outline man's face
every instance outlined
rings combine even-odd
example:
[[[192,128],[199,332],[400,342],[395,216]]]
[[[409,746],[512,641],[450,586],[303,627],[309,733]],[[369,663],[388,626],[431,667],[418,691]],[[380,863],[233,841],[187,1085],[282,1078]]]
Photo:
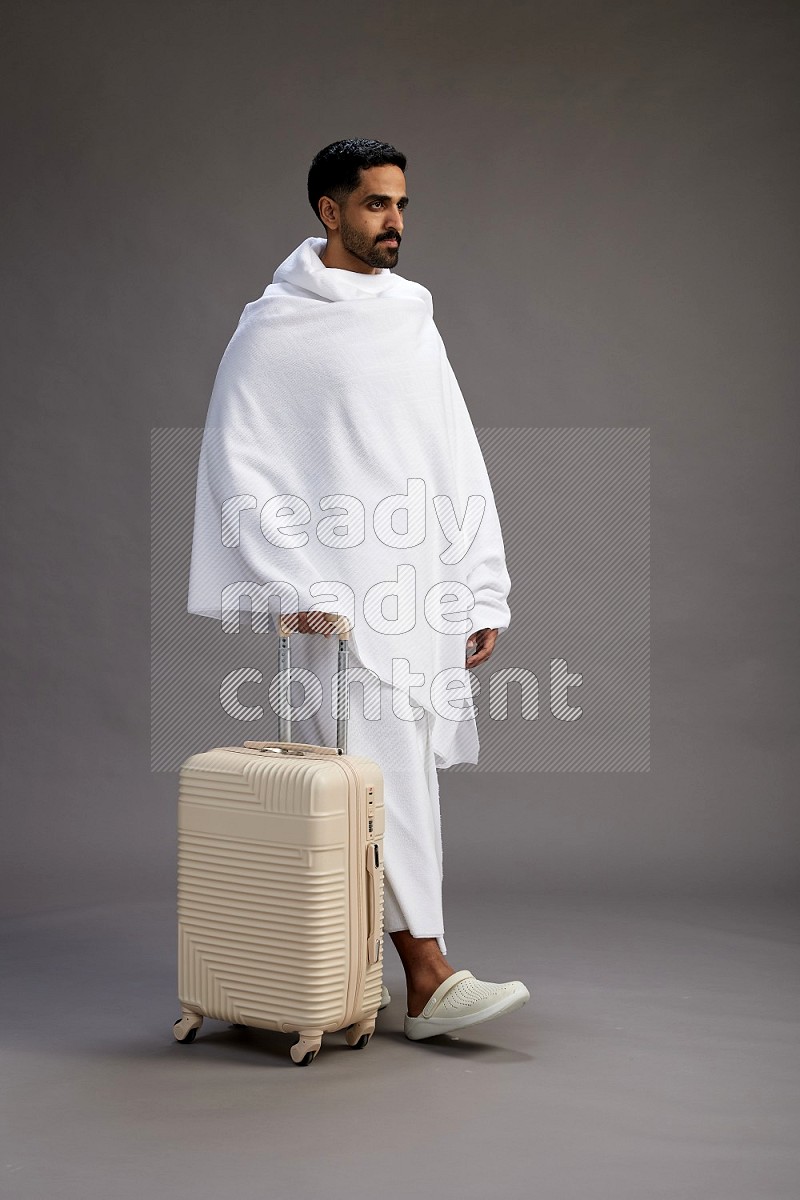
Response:
[[[362,169],[359,185],[340,209],[340,236],[344,248],[367,265],[378,268],[389,268],[396,265],[403,232],[403,212],[408,201],[405,189],[404,172],[394,164]]]

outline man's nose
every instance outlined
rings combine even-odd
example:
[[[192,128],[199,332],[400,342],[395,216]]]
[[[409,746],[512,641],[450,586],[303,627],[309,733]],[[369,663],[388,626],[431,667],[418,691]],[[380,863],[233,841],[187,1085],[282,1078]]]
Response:
[[[402,233],[403,229],[403,220],[402,209],[397,207],[387,210],[385,225],[386,229],[395,229],[398,233]]]

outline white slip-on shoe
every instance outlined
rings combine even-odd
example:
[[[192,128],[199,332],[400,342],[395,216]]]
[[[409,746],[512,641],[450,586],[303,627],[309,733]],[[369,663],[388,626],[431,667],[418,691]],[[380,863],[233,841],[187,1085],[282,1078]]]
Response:
[[[382,991],[381,1002],[379,1006],[379,1011],[389,1005],[391,998],[387,987],[384,983],[382,986]]]
[[[437,987],[418,1016],[412,1017],[406,1013],[404,1020],[404,1034],[410,1040],[418,1040],[444,1033],[454,1032],[478,1023],[513,1012],[525,1004],[530,997],[529,989],[519,980],[498,984],[476,979],[470,970],[458,970]]]

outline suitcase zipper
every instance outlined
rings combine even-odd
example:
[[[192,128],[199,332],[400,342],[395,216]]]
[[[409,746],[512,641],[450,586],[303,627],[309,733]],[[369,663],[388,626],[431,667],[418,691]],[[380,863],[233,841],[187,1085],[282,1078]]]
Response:
[[[356,798],[355,811],[350,821],[350,831],[351,863],[357,873],[358,941],[358,959],[352,995],[348,989],[347,1010],[347,1022],[352,1022],[355,1018],[355,1009],[356,1001],[363,997],[365,978],[365,961],[367,953],[366,939],[367,934],[364,910],[366,905],[365,868],[361,850],[361,802],[358,773],[341,757],[339,762],[351,779]]]

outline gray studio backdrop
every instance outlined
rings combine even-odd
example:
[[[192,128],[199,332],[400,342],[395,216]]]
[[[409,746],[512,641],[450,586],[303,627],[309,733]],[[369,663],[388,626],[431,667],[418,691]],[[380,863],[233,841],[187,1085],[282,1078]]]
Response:
[[[595,604],[569,611],[576,670],[590,661],[612,620],[636,634],[626,652],[636,704],[577,757],[551,752],[547,722],[521,723],[510,748],[482,723],[482,768],[441,773],[446,901],[467,885],[516,891],[754,891],[793,885],[797,862],[796,566],[794,544],[798,431],[793,296],[796,273],[794,137],[796,22],[789,3],[450,3],[432,6],[211,4],[11,4],[11,40],[4,72],[4,292],[5,624],[2,884],[8,913],[173,894],[177,752],[193,737],[185,720],[170,728],[167,749],[151,740],[151,442],[176,431],[183,465],[196,453],[216,368],[244,305],[261,294],[277,265],[304,237],[320,233],[303,192],[310,158],[322,146],[345,135],[390,139],[407,154],[410,203],[398,271],[431,288],[437,322],[483,443],[509,541],[512,623],[503,661],[539,670],[556,653],[552,601],[566,542],[554,538],[548,468],[563,485],[567,451],[628,447],[615,476],[636,482],[634,500],[602,523],[631,579],[607,614]],[[587,551],[576,516],[597,517],[592,493],[570,494],[573,544]],[[189,546],[176,544],[174,570],[185,570]],[[626,755],[607,749],[622,732]]]

